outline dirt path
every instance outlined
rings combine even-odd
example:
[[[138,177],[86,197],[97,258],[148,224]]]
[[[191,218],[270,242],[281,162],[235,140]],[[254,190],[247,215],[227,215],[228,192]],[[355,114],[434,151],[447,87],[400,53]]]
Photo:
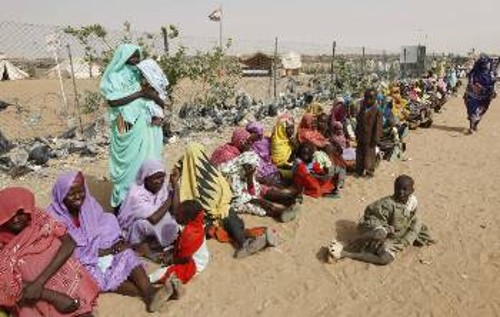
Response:
[[[500,198],[496,182],[500,179],[500,148],[497,144],[500,132],[500,99],[495,100],[481,127],[480,133],[472,136],[464,136],[465,112],[461,98],[450,101],[431,129],[412,131],[409,141],[409,162],[383,163],[374,179],[364,180],[349,178],[341,200],[306,200],[300,220],[289,224],[277,224],[268,219],[246,218],[249,224],[266,224],[278,228],[282,242],[278,247],[243,261],[232,260],[230,247],[210,241],[211,262],[206,270],[187,286],[187,295],[181,301],[172,303],[169,312],[161,316],[349,316],[500,316],[500,212]],[[419,199],[421,216],[439,242],[435,246],[421,249],[411,248],[400,255],[389,267],[378,267],[346,260],[335,264],[325,264],[318,259],[318,251],[333,237],[344,238],[352,233],[365,205],[391,192],[394,178],[401,173],[409,174],[416,179],[416,193]],[[99,316],[159,316],[144,314],[144,306],[139,300],[104,294],[99,300]],[[48,192],[54,176],[52,172],[40,185],[27,180],[22,182]],[[91,175],[105,175],[105,162],[92,166]],[[40,201],[47,204],[47,194],[41,194]],[[169,157],[175,152],[166,152]]]

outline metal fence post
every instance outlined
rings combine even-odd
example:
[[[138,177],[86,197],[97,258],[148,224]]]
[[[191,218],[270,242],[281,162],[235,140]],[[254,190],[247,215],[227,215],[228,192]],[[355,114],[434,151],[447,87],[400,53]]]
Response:
[[[75,105],[79,122],[80,129],[80,133],[84,134],[83,133],[83,126],[81,114],[77,88],[75,76],[74,72],[74,68],[71,50],[70,46],[68,43],[67,47],[70,64],[72,81],[74,90],[75,98]]]

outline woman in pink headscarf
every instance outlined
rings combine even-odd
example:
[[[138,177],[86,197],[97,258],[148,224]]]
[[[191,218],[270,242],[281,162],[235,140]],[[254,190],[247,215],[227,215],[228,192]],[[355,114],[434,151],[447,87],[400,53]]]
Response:
[[[154,259],[153,250],[161,250],[173,244],[177,236],[178,226],[170,211],[175,209],[169,190],[165,181],[166,174],[162,162],[154,160],[150,160],[143,163],[136,177],[136,182],[129,191],[120,209],[118,220],[128,242],[134,246],[136,250],[143,255]]]
[[[74,316],[85,317],[91,317],[99,290],[98,286],[84,267],[73,255],[76,246],[75,242],[67,232],[65,226],[57,222],[46,213],[35,207],[35,197],[28,189],[20,188],[7,188],[0,191],[0,307],[4,307],[12,311],[16,316],[25,317],[41,316],[52,317]]]
[[[302,118],[301,122],[298,128],[297,135],[299,143],[302,144],[309,143],[313,145],[318,149],[323,149],[330,144],[329,143],[328,139],[324,136],[322,134],[317,128],[317,120],[315,116],[306,112]]]
[[[253,142],[251,133],[244,128],[236,128],[233,132],[231,142],[223,145],[217,148],[213,153],[210,159],[211,164],[217,167],[234,159],[247,150],[251,149]]]

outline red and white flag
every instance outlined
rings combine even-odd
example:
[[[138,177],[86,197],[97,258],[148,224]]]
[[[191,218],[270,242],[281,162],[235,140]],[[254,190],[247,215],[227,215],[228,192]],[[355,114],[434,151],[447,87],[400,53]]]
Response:
[[[209,14],[208,19],[209,17],[210,21],[219,22],[221,20],[222,12],[220,8],[213,11],[213,12]]]

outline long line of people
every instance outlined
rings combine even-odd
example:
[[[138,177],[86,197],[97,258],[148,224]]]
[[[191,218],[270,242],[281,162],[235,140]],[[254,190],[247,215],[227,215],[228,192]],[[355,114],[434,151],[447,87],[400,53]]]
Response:
[[[168,301],[182,298],[184,285],[205,269],[210,259],[206,238],[235,245],[234,258],[244,258],[277,244],[274,229],[263,227],[247,228],[239,214],[243,213],[274,218],[283,223],[297,219],[304,196],[339,199],[348,174],[353,172],[362,177],[373,177],[379,160],[403,158],[409,126],[409,104],[439,86],[439,81],[430,79],[408,83],[403,82],[366,90],[360,101],[345,97],[336,99],[327,114],[322,106],[311,99],[297,128],[293,117],[287,113],[280,114],[270,135],[266,135],[262,123],[252,121],[244,128],[235,129],[229,142],[219,147],[209,156],[201,144],[190,143],[169,174],[160,160],[145,160],[116,214],[105,212],[89,190],[83,173],[78,171],[62,174],[53,187],[52,202],[45,212],[36,206],[34,194],[24,188],[8,188],[0,191],[0,307],[20,316],[91,316],[99,292],[111,292],[142,298],[149,312],[161,310]],[[416,218],[417,201],[413,194],[413,181],[408,175],[396,179],[394,195],[368,207],[363,224],[368,233],[362,238],[378,242],[357,253],[344,248],[340,242],[334,241],[329,245],[330,255],[337,259],[348,257],[378,264],[389,264],[394,258],[394,253],[413,243],[424,245],[432,242],[425,227]],[[142,257],[158,263],[162,266],[148,276],[141,262]],[[398,223],[391,223],[392,212]]]

